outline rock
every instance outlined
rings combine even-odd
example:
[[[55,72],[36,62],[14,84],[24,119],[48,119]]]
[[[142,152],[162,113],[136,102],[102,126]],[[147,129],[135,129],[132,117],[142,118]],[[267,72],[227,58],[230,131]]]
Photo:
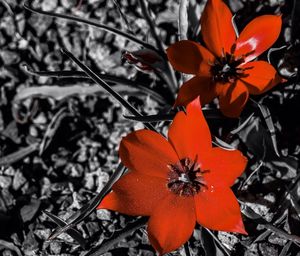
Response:
[[[15,190],[19,190],[21,186],[25,184],[27,180],[26,179],[23,175],[18,169],[13,178],[13,189]]]
[[[0,52],[0,56],[2,60],[4,63],[4,65],[10,65],[18,63],[20,60],[20,58],[18,54],[12,51],[7,50],[3,50]]]
[[[40,200],[34,199],[32,199],[30,203],[31,204],[26,205],[22,207],[20,212],[23,222],[26,222],[32,220],[33,216],[34,217],[37,212],[39,208],[41,203]]]
[[[47,240],[51,233],[51,230],[49,229],[43,228],[45,229],[38,229],[34,231],[34,233],[39,239],[43,240]]]
[[[28,256],[36,255],[37,250],[38,251],[39,244],[36,240],[33,231],[29,231],[29,232],[26,237],[25,240],[22,245],[22,250],[25,255]]]
[[[0,191],[2,195],[2,198],[4,202],[6,207],[9,208],[15,204],[15,200],[13,196],[6,187],[4,190],[3,188],[1,192],[1,189]]]
[[[9,166],[6,170],[5,168],[4,174],[7,176],[14,176],[15,174],[15,169],[14,168],[10,166],[10,168]]]
[[[50,250],[53,254],[57,255],[60,254],[62,247],[61,243],[54,241],[53,240],[50,244]]]
[[[100,230],[99,223],[100,222],[88,222],[87,224],[86,222],[86,227],[89,233],[89,236],[92,236],[93,235]]]
[[[227,232],[218,232],[218,237],[222,243],[223,244],[230,250],[233,250],[236,243],[237,244],[239,242],[238,238],[234,235]]]
[[[41,7],[43,11],[53,11],[57,8],[58,0],[52,0],[50,1],[43,1]]]
[[[4,176],[0,176],[0,188],[7,188],[11,185],[12,181],[12,178],[10,177]]]

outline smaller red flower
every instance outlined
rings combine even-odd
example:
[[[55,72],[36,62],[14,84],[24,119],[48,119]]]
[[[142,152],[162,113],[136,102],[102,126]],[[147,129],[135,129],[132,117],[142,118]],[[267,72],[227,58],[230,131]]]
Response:
[[[203,104],[209,103],[213,98],[218,97],[221,111],[228,117],[238,117],[245,105],[249,97],[249,93],[254,95],[263,93],[270,89],[282,80],[272,65],[264,61],[252,61],[269,48],[277,39],[280,33],[282,21],[280,16],[270,15],[264,15],[256,18],[248,24],[237,39],[232,24],[232,15],[229,8],[220,0],[208,0],[202,15],[201,20],[202,36],[207,48],[206,48],[195,42],[187,40],[180,41],[170,46],[167,50],[168,59],[172,65],[176,70],[181,72],[195,75],[196,76],[183,84],[179,91],[175,105],[186,105],[199,95]]]
[[[158,55],[155,51],[147,49],[141,49],[143,50],[139,50],[131,52],[127,51],[122,55],[122,59],[127,61],[130,64],[134,65],[139,71],[146,72],[150,72],[157,71],[161,72],[165,70],[166,68],[165,63],[162,57]]]
[[[97,209],[110,209],[124,214],[150,216],[148,224],[148,233],[149,239],[154,248],[162,255],[176,249],[186,242],[192,234],[196,222],[209,229],[247,234],[244,228],[238,202],[230,188],[236,179],[244,170],[247,162],[246,158],[237,150],[228,151],[221,148],[212,147],[210,131],[202,113],[199,98],[187,105],[187,113],[181,112],[177,113],[169,129],[168,140],[158,133],[147,130],[141,130],[131,133],[122,139],[119,151],[120,158],[125,166],[129,168],[129,172],[122,177],[113,187],[113,191],[105,197]]]

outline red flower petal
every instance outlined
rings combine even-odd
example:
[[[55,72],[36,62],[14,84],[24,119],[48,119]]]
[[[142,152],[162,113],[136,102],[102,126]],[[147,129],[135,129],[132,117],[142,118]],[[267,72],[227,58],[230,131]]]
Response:
[[[119,150],[119,154],[122,161],[125,166],[132,170],[135,170],[143,174],[165,178],[169,169],[167,166],[168,164],[177,162],[178,160],[176,153],[172,147],[165,138],[161,135],[155,132],[147,130],[139,130],[131,133],[122,139]]]
[[[229,187],[233,185],[237,177],[239,177],[243,172],[247,164],[247,160],[239,150],[227,150],[217,147],[211,149],[212,151],[210,157],[207,162],[207,166],[204,167],[210,171],[205,174],[205,179],[211,184]]]
[[[209,74],[210,69],[209,62],[213,62],[214,57],[211,53],[198,43],[188,40],[183,40],[178,42],[177,42],[170,46],[167,50],[167,55],[170,62],[174,68],[178,71],[189,74]]]
[[[194,198],[195,200],[197,222],[204,227],[214,230],[230,232],[237,232],[243,234],[247,234],[244,228],[239,205],[235,196],[230,188],[224,188],[216,187],[210,190],[212,191],[206,190],[208,191],[198,193]]]
[[[271,15],[264,15],[258,17],[253,20],[244,28],[236,42],[236,48],[235,55],[237,56],[249,53],[249,52],[253,51],[253,53],[246,57],[245,61],[248,62],[254,59],[273,45],[277,39],[280,33],[282,23],[281,16]]]
[[[228,117],[235,118],[239,116],[245,105],[248,99],[249,95],[248,89],[247,88],[242,81],[237,80],[236,83],[232,84],[224,84],[221,92],[219,96],[219,102],[221,111],[224,115]]]
[[[215,87],[214,83],[211,82],[211,77],[203,76],[196,76],[191,79],[183,84],[179,90],[175,104],[175,106],[185,106],[192,101],[197,97],[200,95],[201,99],[201,104],[204,105],[212,101],[217,95],[215,91]]]
[[[252,62],[249,62],[242,66],[244,68],[250,68],[252,69],[245,70],[244,73],[248,75],[247,77],[240,79],[244,82],[248,89],[250,94],[255,94],[253,95],[261,94],[272,88],[274,86],[280,82],[276,71],[273,66],[268,63],[264,61],[256,61]]]
[[[132,171],[126,174],[118,181],[113,185],[113,192],[112,192],[106,196],[97,208],[98,209],[107,209],[119,212],[125,214],[137,216],[142,215],[148,216],[152,213],[154,208],[162,198],[166,197],[170,193],[167,188],[165,179],[158,178],[140,174],[134,171]]]
[[[178,248],[186,242],[190,237],[192,235],[196,220],[194,202],[193,197],[179,197],[174,194],[170,194],[170,195],[160,202],[153,212],[149,220],[148,225],[148,233],[149,239],[152,245],[161,255],[172,251]]]
[[[168,135],[170,143],[172,144],[178,155],[180,159],[188,157],[194,160],[197,154],[200,160],[200,157],[210,153],[211,147],[211,136],[209,128],[204,118],[201,107],[200,102],[198,97],[187,106],[186,113],[182,112],[178,112],[170,126]]]
[[[216,56],[222,56],[222,48],[226,52],[230,52],[231,48],[235,41],[236,37],[234,29],[232,25],[232,15],[230,9],[220,0],[208,0],[208,1],[202,15],[201,20],[201,25],[202,35],[206,45],[209,50]]]

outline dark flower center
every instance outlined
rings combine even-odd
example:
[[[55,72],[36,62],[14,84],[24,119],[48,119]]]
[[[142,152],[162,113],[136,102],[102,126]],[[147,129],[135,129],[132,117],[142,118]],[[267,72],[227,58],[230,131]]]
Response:
[[[177,195],[184,196],[192,196],[205,189],[208,189],[205,181],[203,175],[209,171],[207,170],[201,170],[199,165],[197,162],[197,156],[194,161],[188,158],[181,159],[178,163],[167,165],[170,170],[168,174],[168,181],[167,185],[168,189]]]
[[[228,82],[232,83],[236,81],[236,79],[248,76],[247,74],[244,74],[245,69],[246,70],[250,68],[243,68],[239,66],[245,61],[245,57],[246,57],[250,54],[252,54],[252,52],[245,54],[247,55],[238,56],[238,57],[234,55],[235,48],[235,44],[233,46],[230,53],[226,52],[226,54],[223,50],[222,56],[218,57],[216,57],[214,62],[209,64],[212,66],[210,70],[214,81],[217,82],[228,83]]]

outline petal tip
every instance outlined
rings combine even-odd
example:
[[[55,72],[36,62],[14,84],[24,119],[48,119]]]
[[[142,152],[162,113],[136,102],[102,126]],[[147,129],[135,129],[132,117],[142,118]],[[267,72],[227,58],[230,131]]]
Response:
[[[247,230],[246,232],[244,224],[241,218],[240,220],[234,228],[233,230],[232,228],[232,232],[238,233],[244,235],[248,235]]]

